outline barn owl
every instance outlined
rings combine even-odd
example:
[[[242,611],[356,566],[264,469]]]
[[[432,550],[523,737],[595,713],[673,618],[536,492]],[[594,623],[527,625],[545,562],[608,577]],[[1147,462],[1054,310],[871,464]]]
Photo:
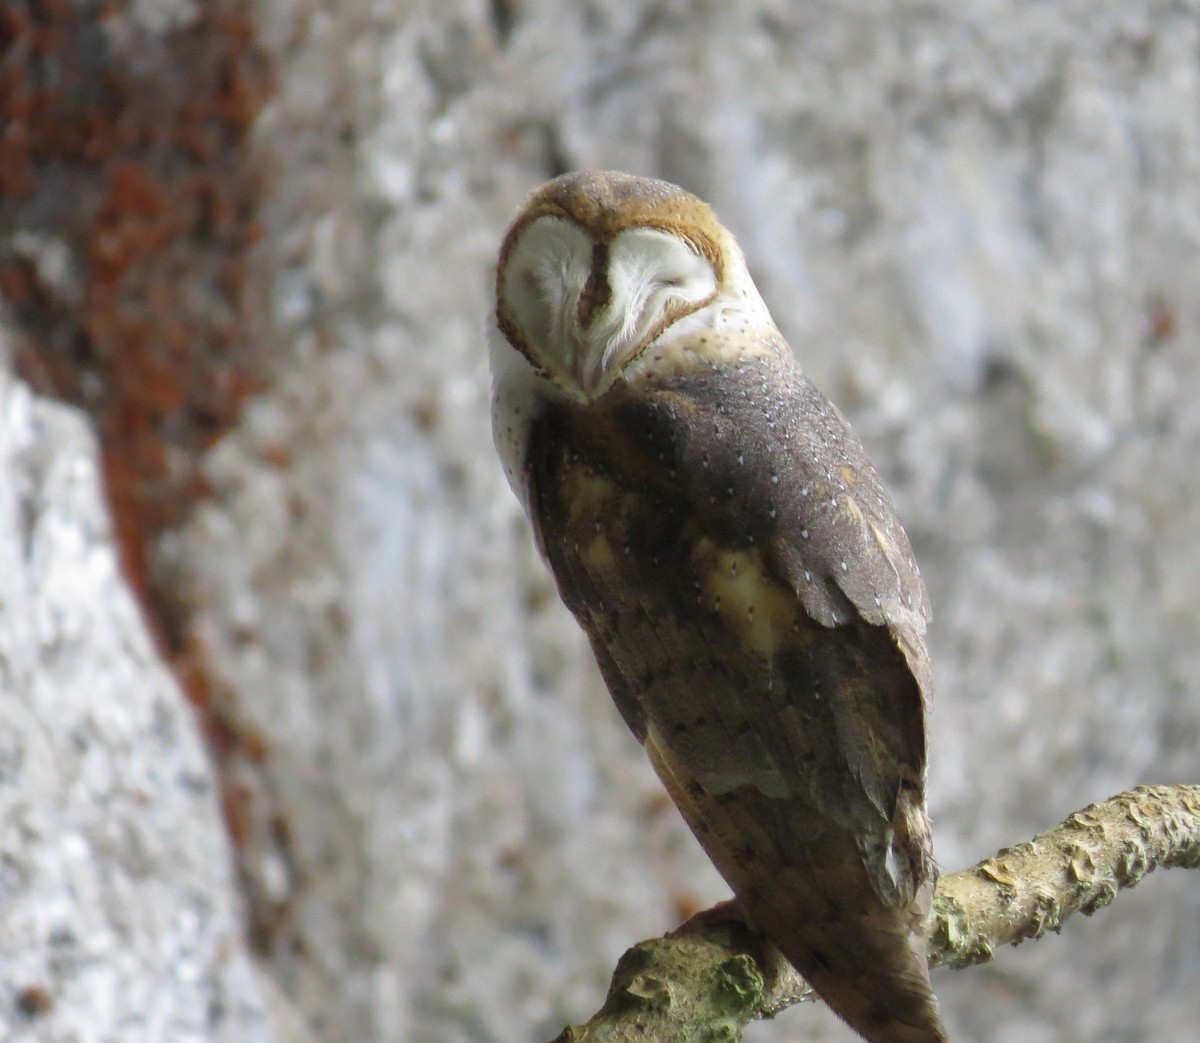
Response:
[[[932,681],[924,637],[929,613],[926,591],[890,499],[843,416],[806,378],[757,291],[734,238],[703,201],[667,182],[607,172],[566,174],[537,189],[508,230],[499,253],[489,346],[493,380],[493,432],[508,480],[520,500],[563,600],[586,632],[611,696],[688,824],[750,918],[838,1015],[871,1043],[945,1042],[920,931],[937,877],[925,807],[926,715]]]

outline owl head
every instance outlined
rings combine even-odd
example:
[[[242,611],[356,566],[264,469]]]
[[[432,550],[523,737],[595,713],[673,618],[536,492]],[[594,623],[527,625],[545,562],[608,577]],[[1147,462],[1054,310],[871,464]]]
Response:
[[[586,402],[601,396],[651,344],[680,329],[685,321],[702,322],[734,300],[747,301],[747,290],[761,307],[736,242],[706,203],[671,183],[614,172],[566,174],[545,184],[532,195],[504,238],[497,267],[495,331],[534,371],[568,397]]]

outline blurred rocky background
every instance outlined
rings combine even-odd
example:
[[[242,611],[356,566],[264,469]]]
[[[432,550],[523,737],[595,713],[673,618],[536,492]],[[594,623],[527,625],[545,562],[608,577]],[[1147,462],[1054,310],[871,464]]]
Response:
[[[0,1036],[19,1043],[210,1041],[535,1043],[593,1012],[620,951],[725,894],[610,706],[583,643],[536,558],[490,447],[483,328],[498,237],[527,191],[565,169],[606,166],[669,178],[707,198],[739,236],[769,304],[812,377],[846,410],[894,493],[932,590],[938,694],[931,740],[931,799],[940,861],[953,871],[1134,783],[1200,779],[1200,2],[784,2],[469,0],[107,0],[0,0]],[[970,971],[934,975],[955,1041],[1187,1043],[1200,1022],[1200,887],[1182,871],[1155,876],[1092,919]],[[750,1029],[751,1040],[850,1041],[848,1032],[812,1005]]]

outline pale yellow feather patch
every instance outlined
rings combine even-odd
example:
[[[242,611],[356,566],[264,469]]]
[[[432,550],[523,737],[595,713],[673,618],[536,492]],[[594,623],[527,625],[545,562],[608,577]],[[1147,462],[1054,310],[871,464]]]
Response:
[[[706,602],[737,634],[742,647],[760,656],[768,663],[773,661],[780,647],[782,637],[792,632],[797,612],[795,596],[766,574],[761,555],[756,548],[738,549],[722,549],[707,540],[699,540],[694,555],[703,568],[702,595]]]

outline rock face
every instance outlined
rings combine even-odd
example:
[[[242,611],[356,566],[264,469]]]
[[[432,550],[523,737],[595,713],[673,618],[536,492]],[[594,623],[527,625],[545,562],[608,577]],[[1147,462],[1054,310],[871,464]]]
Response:
[[[775,316],[815,381],[847,412],[893,492],[932,590],[937,687],[930,756],[936,850],[954,870],[1137,782],[1197,781],[1200,738],[1200,551],[1200,404],[1200,7],[1195,3],[1038,3],[695,4],[618,0],[571,4],[421,0],[399,5],[267,0],[255,9],[265,45],[277,56],[278,94],[257,125],[257,146],[276,157],[260,262],[270,274],[279,378],[205,462],[215,495],[171,545],[203,645],[269,750],[257,777],[284,815],[287,849],[243,850],[243,884],[288,913],[267,965],[320,1041],[545,1039],[594,1010],[619,952],[724,893],[611,708],[583,642],[542,570],[489,445],[483,327],[495,246],[524,194],[562,169],[605,166],[669,178],[706,197],[739,236]],[[70,522],[37,529],[60,574],[31,565],[28,518],[69,516],[79,489],[64,471],[38,501],[0,483],[4,581],[2,682],[28,694],[0,708],[28,716],[0,757],[6,837],[15,834],[17,905],[0,904],[0,983],[38,984],[70,924],[69,974],[38,1039],[93,1039],[86,1027],[128,974],[150,1038],[222,1038],[201,1018],[215,989],[237,997],[217,1006],[265,1033],[229,924],[223,848],[217,849],[206,777],[169,683],[153,665],[105,549]],[[935,974],[952,1039],[991,1041],[1188,1040],[1200,1018],[1200,898],[1191,879],[1158,875],[1093,919],[971,972]],[[809,1007],[752,1030],[754,1039],[850,1040],[825,1012]],[[137,873],[172,896],[169,913],[132,895]],[[83,437],[64,413],[23,396],[24,407]],[[205,960],[217,935],[232,939],[229,965]],[[0,993],[0,1018],[32,1034]],[[55,439],[22,421],[25,445]],[[72,640],[39,637],[41,626],[71,628]],[[139,956],[152,935],[172,958]],[[135,662],[158,681],[132,684]],[[25,462],[14,473],[60,474]],[[176,3],[173,25],[196,15]]]
[[[136,605],[119,572],[98,481],[93,438],[75,411],[40,399],[0,372],[0,857],[0,1036],[9,1041],[174,1040],[264,1043],[275,1038],[258,981],[244,950],[227,834],[218,813],[210,769],[177,686],[155,653]]]

